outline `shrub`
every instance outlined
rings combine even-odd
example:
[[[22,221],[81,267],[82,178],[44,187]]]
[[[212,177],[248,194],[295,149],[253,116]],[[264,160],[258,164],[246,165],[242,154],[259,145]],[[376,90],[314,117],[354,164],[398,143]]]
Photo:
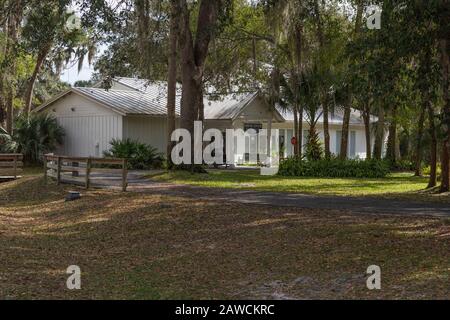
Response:
[[[391,171],[413,171],[415,170],[415,166],[413,162],[409,160],[399,160],[395,162],[390,161],[391,160],[385,160],[389,162]]]
[[[1,127],[0,128],[0,153],[12,153],[16,152],[17,146],[17,145],[10,135],[8,134],[6,130]]]
[[[22,116],[16,120],[12,139],[17,145],[16,151],[23,154],[26,162],[37,163],[41,161],[43,154],[54,151],[58,145],[63,144],[64,130],[57,122],[53,116],[45,114],[37,114],[33,113],[28,116],[30,117]]]
[[[290,157],[281,163],[279,169],[279,175],[286,176],[322,177],[338,177],[342,178],[346,177],[363,178],[381,178],[386,176],[389,172],[389,166],[387,162],[378,160],[354,160],[326,159],[314,161],[307,161],[294,157]]]
[[[305,158],[310,161],[316,161],[322,159],[323,155],[323,151],[319,136],[316,130],[312,132],[309,132],[308,139],[308,141],[305,147]]]
[[[105,157],[109,157],[126,158],[128,161],[128,167],[131,169],[142,170],[146,170],[156,168],[161,168],[163,161],[163,155],[157,151],[157,149],[149,145],[135,141],[130,139],[120,140],[114,139],[110,142],[111,147],[109,151],[103,153]]]
[[[422,168],[422,174],[428,176],[430,175],[431,171],[431,166],[429,165]],[[437,163],[436,174],[438,178],[439,179],[440,179],[441,173],[441,164],[439,163]]]

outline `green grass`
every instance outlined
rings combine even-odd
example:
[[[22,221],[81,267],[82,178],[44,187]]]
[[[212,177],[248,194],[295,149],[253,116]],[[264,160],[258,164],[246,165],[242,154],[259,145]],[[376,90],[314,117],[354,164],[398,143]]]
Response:
[[[325,195],[352,196],[412,197],[418,197],[422,199],[437,199],[446,201],[450,200],[448,196],[439,196],[421,192],[426,188],[428,180],[426,177],[414,177],[412,173],[394,173],[385,178],[374,179],[354,178],[318,178],[296,177],[266,176],[261,176],[257,170],[210,170],[208,174],[194,174],[183,171],[167,172],[150,177],[155,180],[209,187],[250,189],[251,190],[285,192]]]

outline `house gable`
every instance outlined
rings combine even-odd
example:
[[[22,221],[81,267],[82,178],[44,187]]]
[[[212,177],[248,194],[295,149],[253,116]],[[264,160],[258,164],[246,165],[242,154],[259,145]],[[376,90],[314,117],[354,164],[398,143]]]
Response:
[[[109,114],[113,113],[117,115],[124,115],[124,114],[115,110],[108,105],[94,99],[88,95],[85,95],[75,88],[72,88],[66,91],[65,91],[51,99],[47,101],[43,104],[37,108],[32,111],[35,112],[40,112],[49,111],[55,113],[56,110],[55,107],[58,107],[58,111],[62,112],[66,115],[70,115],[74,112],[73,108],[77,108],[80,113],[85,115],[102,114]]]
[[[77,116],[98,116],[119,115],[118,113],[105,106],[82,95],[78,94],[74,92],[71,92],[48,105],[44,108],[38,111],[45,111],[56,116],[62,116],[66,117]]]
[[[277,110],[269,110],[271,109],[267,103],[264,98],[258,95],[247,104],[243,107],[233,120],[240,119],[245,121],[249,120],[250,121],[266,121],[271,118],[276,122],[284,122],[284,118],[279,114]]]

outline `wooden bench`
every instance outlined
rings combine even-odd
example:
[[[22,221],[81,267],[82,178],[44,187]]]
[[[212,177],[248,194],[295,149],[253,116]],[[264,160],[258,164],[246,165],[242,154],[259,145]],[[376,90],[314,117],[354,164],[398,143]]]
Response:
[[[16,179],[20,177],[19,175],[22,171],[23,165],[23,154],[0,154],[0,179],[5,180]]]

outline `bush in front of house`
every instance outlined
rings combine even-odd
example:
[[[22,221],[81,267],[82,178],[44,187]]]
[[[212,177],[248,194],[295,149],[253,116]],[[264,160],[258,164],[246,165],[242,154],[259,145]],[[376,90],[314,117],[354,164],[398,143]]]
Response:
[[[380,160],[360,160],[354,159],[342,160],[335,158],[329,160],[325,159],[314,161],[309,161],[295,157],[290,157],[280,163],[278,174],[282,176],[313,177],[326,177],[349,178],[381,178],[386,176],[389,172],[389,165],[386,161]]]
[[[386,161],[389,161],[391,171],[414,171],[415,169],[415,165],[412,161],[408,160],[398,160],[395,162],[393,162],[389,160]]]
[[[22,153],[26,162],[35,164],[42,161],[42,156],[47,153],[55,151],[57,146],[62,144],[64,139],[64,130],[57,122],[56,118],[48,114],[37,114],[33,113],[28,116],[24,115],[20,116],[15,122],[15,126],[11,140],[15,145],[15,152]]]
[[[142,170],[146,170],[158,168],[162,166],[164,159],[163,155],[155,148],[147,144],[136,141],[129,139],[122,140],[114,139],[110,142],[111,146],[110,151],[104,152],[104,157],[125,158],[128,160],[128,165],[129,169]]]

